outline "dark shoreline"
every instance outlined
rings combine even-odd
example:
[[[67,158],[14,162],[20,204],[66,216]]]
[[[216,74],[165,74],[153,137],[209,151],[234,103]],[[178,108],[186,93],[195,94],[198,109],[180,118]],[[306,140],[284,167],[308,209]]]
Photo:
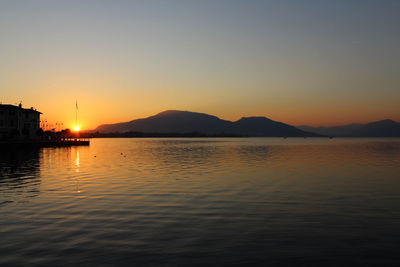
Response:
[[[79,135],[83,138],[156,138],[154,137],[161,138],[169,138],[173,137],[180,138],[185,138],[208,137],[212,137],[210,138],[217,137],[221,138],[232,137],[241,137],[239,138],[250,137],[246,135],[227,134],[225,133],[218,134],[214,134],[192,133],[153,133],[131,132],[127,132],[125,133],[82,133]]]
[[[97,132],[93,133],[81,133],[79,137],[86,138],[196,138],[200,137],[211,138],[237,138],[260,137],[264,137],[285,138],[294,137],[298,138],[321,137],[326,138],[330,138],[327,136],[318,135],[314,135],[284,136],[281,135],[277,136],[261,136],[263,135],[258,136],[237,134],[224,133],[212,134],[207,134],[198,132],[180,133],[156,133],[134,132],[129,132],[121,133],[117,132],[107,133],[102,133]]]

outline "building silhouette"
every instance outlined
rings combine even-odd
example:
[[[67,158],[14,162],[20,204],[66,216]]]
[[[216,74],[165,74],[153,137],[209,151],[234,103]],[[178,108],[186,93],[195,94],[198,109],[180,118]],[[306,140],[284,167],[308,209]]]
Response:
[[[20,103],[18,106],[6,104],[0,104],[0,139],[4,140],[11,139],[35,139],[39,138],[40,124],[40,115],[42,113],[33,108],[28,109],[22,108],[22,105]]]

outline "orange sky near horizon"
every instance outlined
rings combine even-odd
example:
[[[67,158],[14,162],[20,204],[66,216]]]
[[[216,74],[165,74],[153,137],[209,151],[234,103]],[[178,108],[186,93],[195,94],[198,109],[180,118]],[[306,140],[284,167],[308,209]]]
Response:
[[[365,123],[390,118],[400,122],[400,117],[395,117],[391,114],[378,106],[373,109],[369,108],[366,113],[363,109],[356,109],[349,105],[342,105],[340,112],[334,107],[326,107],[321,106],[317,111],[313,108],[308,109],[289,105],[264,107],[250,106],[244,106],[242,102],[237,105],[218,107],[199,105],[195,107],[191,107],[182,103],[168,106],[167,101],[161,105],[155,102],[152,103],[138,100],[126,103],[130,101],[103,101],[89,98],[87,99],[78,100],[78,124],[82,130],[91,130],[102,124],[125,122],[154,115],[165,110],[182,110],[198,112],[210,114],[226,120],[235,121],[242,117],[257,116],[264,116],[274,120],[290,124],[296,126],[302,125],[319,126],[330,126],[343,125],[353,123]],[[41,119],[47,121],[49,125],[48,129],[60,127],[56,125],[63,122],[63,128],[68,128],[72,130],[75,125],[75,101],[71,96],[69,101],[59,102],[44,102],[38,101],[38,105],[31,104],[23,101],[23,107],[28,108],[32,106],[42,112]]]

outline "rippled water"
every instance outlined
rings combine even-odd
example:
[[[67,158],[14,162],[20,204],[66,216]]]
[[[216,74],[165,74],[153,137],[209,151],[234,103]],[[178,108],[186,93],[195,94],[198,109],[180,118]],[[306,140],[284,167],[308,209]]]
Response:
[[[89,147],[47,148],[36,150],[0,151],[0,265],[31,265],[66,266],[82,265],[189,266],[217,265],[322,266],[353,265],[400,266],[400,226],[400,139],[325,139],[223,138],[217,139],[94,139]]]

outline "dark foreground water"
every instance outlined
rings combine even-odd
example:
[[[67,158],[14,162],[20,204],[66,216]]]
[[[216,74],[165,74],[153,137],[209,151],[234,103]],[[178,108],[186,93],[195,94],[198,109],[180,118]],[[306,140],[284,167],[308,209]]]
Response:
[[[96,266],[225,266],[229,265],[298,266],[400,266],[400,139],[279,139],[267,138],[228,139],[94,139],[90,147],[60,148],[46,148],[39,150],[0,151],[0,265]]]

